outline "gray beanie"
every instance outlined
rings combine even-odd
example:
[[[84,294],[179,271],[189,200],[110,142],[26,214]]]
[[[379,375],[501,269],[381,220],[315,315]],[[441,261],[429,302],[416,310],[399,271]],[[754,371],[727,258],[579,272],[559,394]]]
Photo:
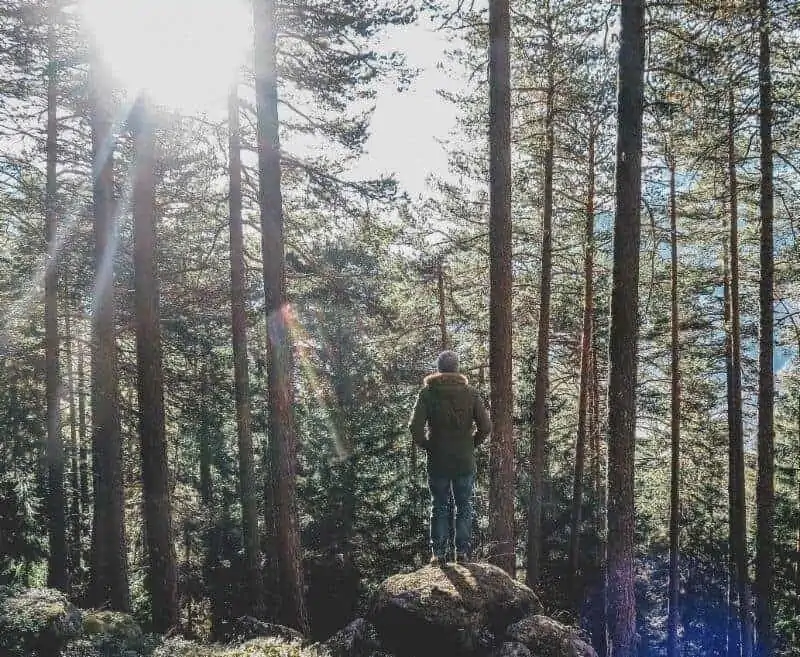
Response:
[[[457,353],[448,350],[440,353],[437,359],[437,370],[442,373],[454,373],[458,371],[459,365],[459,358]]]

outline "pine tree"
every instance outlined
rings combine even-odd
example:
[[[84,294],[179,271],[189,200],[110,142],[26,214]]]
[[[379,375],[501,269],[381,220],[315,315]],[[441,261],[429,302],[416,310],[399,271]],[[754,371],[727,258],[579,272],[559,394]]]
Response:
[[[642,130],[644,54],[644,1],[627,0],[622,3],[619,63],[616,212],[614,226],[614,258],[609,345],[608,432],[608,579],[609,635],[612,657],[632,657],[636,654],[635,633],[636,622],[633,580],[634,514],[634,447],[635,443],[638,317],[638,279],[639,269]]]
[[[131,116],[136,154],[133,189],[136,333],[137,355],[137,383],[139,410],[139,434],[141,446],[144,521],[148,555],[147,584],[151,599],[153,628],[158,632],[165,633],[179,624],[176,571],[172,532],[171,492],[165,430],[159,280],[155,253],[156,233],[154,168],[156,163],[154,117],[147,98],[140,95]]]
[[[241,148],[240,123],[240,103],[237,83],[231,89],[229,101],[229,187],[232,343],[234,362],[234,373],[239,469],[239,483],[242,513],[242,530],[245,555],[245,584],[252,615],[258,617],[260,610],[261,587],[259,566],[258,513],[254,483],[253,447],[251,425],[247,341],[247,296],[242,215]]]
[[[490,333],[489,342],[492,429],[490,467],[490,536],[492,561],[513,575],[516,569],[516,556],[514,534],[514,454],[512,426],[512,331],[511,298],[512,288],[511,211],[510,78],[510,20],[508,0],[489,0],[489,143],[490,213],[489,224],[490,276]]]
[[[742,410],[742,383],[740,294],[738,185],[735,137],[736,133],[734,89],[730,90],[728,100],[727,154],[729,210],[729,220],[730,283],[727,289],[728,329],[726,333],[727,405],[729,444],[729,538],[731,585],[731,600],[737,600],[736,610],[729,611],[733,621],[729,623],[728,640],[728,657],[736,656],[749,657],[752,653],[753,632],[750,609],[750,586],[747,565],[746,540],[747,523],[746,519],[745,490],[744,436]]]
[[[50,547],[48,567],[48,586],[66,591],[68,587],[68,560],[66,510],[66,497],[64,487],[64,469],[65,457],[61,434],[61,389],[59,359],[58,296],[59,263],[57,186],[56,171],[58,161],[58,138],[57,107],[59,95],[58,81],[59,67],[56,53],[59,4],[56,0],[51,0],[47,5],[48,15],[47,37],[48,49],[47,100],[47,122],[46,221],[46,241],[47,255],[45,285],[46,362],[47,372],[47,418],[48,512],[49,519]]]
[[[254,0],[256,97],[257,106],[259,178],[259,197],[267,337],[270,467],[269,486],[272,494],[267,496],[267,503],[274,502],[278,572],[287,623],[304,631],[309,630],[304,593],[295,487],[296,453],[294,422],[292,415],[292,357],[290,344],[291,312],[286,299],[286,285],[278,108],[278,85],[276,59],[276,8],[273,0]]]
[[[669,180],[670,251],[671,259],[670,283],[671,293],[670,315],[671,389],[671,457],[670,480],[670,516],[669,527],[670,547],[667,656],[679,657],[678,630],[680,619],[679,603],[680,587],[680,572],[679,568],[680,548],[680,439],[681,405],[680,360],[679,326],[680,324],[678,294],[678,247],[676,183],[676,156],[670,147],[667,153]]]
[[[106,606],[119,611],[129,611],[130,597],[127,567],[127,551],[124,516],[117,360],[115,330],[114,270],[113,265],[116,238],[110,92],[99,61],[95,58],[91,66],[93,184],[95,254],[92,329],[92,437],[94,509],[92,528],[91,578],[89,598],[92,605],[98,608]]]
[[[774,233],[773,200],[774,194],[772,124],[773,119],[770,36],[771,26],[768,0],[760,0],[758,5],[759,55],[758,77],[759,82],[760,172],[760,273],[759,296],[760,313],[759,334],[758,435],[758,470],[756,499],[757,521],[756,548],[756,569],[757,601],[756,613],[758,657],[772,657],[775,651],[774,620],[775,494],[774,401],[775,390],[773,365],[774,345]]]
[[[549,432],[548,401],[549,397],[550,319],[552,267],[553,186],[554,146],[554,97],[556,93],[553,57],[554,39],[550,5],[548,1],[545,5],[547,75],[544,125],[545,139],[544,158],[541,261],[539,294],[540,298],[532,424],[533,436],[531,448],[531,489],[528,524],[527,559],[526,580],[529,587],[538,587],[540,569],[543,473],[546,448]]]

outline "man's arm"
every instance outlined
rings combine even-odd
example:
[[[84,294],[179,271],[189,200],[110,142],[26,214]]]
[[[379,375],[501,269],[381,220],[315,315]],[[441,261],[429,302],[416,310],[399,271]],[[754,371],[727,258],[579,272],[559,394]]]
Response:
[[[420,391],[417,398],[409,425],[410,430],[413,442],[423,448],[427,448],[428,441],[426,436],[427,410],[427,405],[424,394],[424,391]]]
[[[473,413],[473,418],[476,425],[476,429],[473,435],[474,443],[476,446],[481,444],[488,436],[491,432],[492,426],[488,411],[480,393],[476,390],[474,394]]]

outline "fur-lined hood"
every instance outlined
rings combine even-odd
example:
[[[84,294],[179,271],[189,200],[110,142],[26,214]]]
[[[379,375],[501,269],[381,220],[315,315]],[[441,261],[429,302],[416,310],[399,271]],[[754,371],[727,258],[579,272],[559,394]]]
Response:
[[[468,385],[468,378],[462,374],[446,372],[444,373],[438,372],[427,376],[423,379],[424,386],[428,387],[434,384],[441,383],[458,383],[464,385]]]

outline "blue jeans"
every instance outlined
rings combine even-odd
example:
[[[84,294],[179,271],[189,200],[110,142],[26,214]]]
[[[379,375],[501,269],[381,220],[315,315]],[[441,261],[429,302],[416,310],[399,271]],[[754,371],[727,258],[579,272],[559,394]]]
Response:
[[[456,508],[455,529],[455,546],[457,554],[471,555],[471,539],[473,515],[472,499],[474,490],[475,473],[453,477],[437,475],[429,473],[428,480],[432,500],[430,534],[430,542],[433,555],[446,559],[452,545],[449,534],[450,514],[449,504],[452,492]]]

